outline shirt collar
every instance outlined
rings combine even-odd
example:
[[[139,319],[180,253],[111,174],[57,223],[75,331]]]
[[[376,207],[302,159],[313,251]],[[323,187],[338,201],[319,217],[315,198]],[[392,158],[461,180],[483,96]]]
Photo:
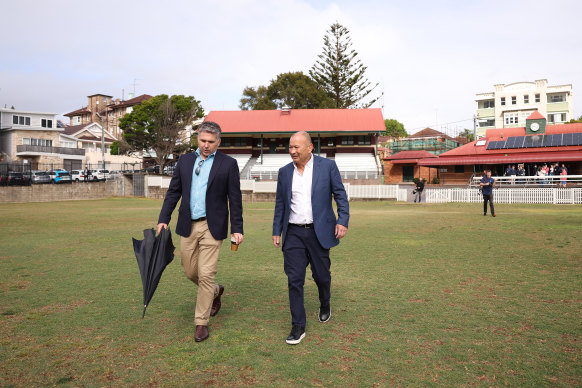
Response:
[[[313,167],[313,165],[314,157],[312,153],[309,155],[311,155],[310,160],[306,163],[305,167],[308,168],[312,169]],[[293,162],[294,169],[297,170],[297,165],[294,163]]]
[[[200,149],[198,147],[195,152],[197,156],[197,157],[201,157]],[[208,156],[208,158],[213,157],[215,157],[216,153],[219,150],[215,150],[213,153]]]

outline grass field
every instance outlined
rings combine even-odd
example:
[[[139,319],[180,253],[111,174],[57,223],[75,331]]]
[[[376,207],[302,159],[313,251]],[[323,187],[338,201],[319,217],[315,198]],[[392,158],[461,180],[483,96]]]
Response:
[[[142,230],[154,226],[162,201],[118,198],[105,200],[0,205],[0,386],[358,386],[582,386],[582,206],[496,205],[498,217],[483,217],[481,204],[410,204],[390,202],[351,202],[350,229],[339,247],[332,249],[332,320],[325,324],[317,322],[317,290],[309,274],[306,284],[307,336],[297,347],[284,343],[291,326],[281,252],[271,245],[272,203],[245,204],[245,241],[237,253],[223,246],[217,280],[226,286],[221,312],[210,321],[210,339],[195,344],[193,320],[196,288],[182,275],[178,247],[175,260],[166,270],[145,318],[141,318],[143,292],[130,237],[142,238]]]

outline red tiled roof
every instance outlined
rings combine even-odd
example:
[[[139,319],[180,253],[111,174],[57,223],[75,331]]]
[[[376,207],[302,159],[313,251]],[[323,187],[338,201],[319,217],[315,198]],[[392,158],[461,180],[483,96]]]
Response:
[[[77,132],[90,124],[79,124],[81,125],[67,126],[66,126],[63,133],[67,135],[71,135]]]
[[[225,111],[211,111],[204,120],[217,122],[225,133],[293,133],[298,131],[319,132],[355,132],[378,133],[386,131],[381,109],[376,108],[372,109],[299,109],[291,110],[287,113],[280,110]]]
[[[114,109],[133,106],[139,104],[144,101],[147,100],[151,99],[153,97],[150,95],[145,94],[138,96],[129,100],[122,101],[118,104],[113,103],[106,106],[110,109]]]
[[[393,155],[383,158],[385,160],[397,160],[412,159],[433,158],[437,158],[437,156],[427,151],[423,150],[420,150],[416,151],[401,151]]]
[[[77,110],[73,111],[69,113],[64,114],[63,116],[68,116],[66,117],[79,115],[89,113],[91,112],[86,108],[88,107],[84,107]]]
[[[527,120],[538,119],[544,119],[546,118],[542,115],[536,110],[531,115],[527,117]]]
[[[529,148],[507,149],[487,150],[487,146],[488,142],[506,139],[511,136],[526,136],[524,127],[513,128],[491,129],[486,132],[487,137],[479,140],[487,142],[484,145],[476,146],[476,141],[472,142],[439,155],[439,159],[424,159],[419,161],[419,165],[443,165],[466,164],[495,164],[529,162],[554,161],[563,161],[582,160],[582,146],[567,146],[540,148]],[[573,123],[569,124],[551,125],[546,127],[545,134],[577,133],[582,132],[582,123]]]

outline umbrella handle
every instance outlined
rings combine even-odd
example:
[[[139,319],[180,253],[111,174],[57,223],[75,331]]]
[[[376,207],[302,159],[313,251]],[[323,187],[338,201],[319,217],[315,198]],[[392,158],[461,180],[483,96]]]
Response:
[[[142,315],[142,320],[144,318],[147,306],[148,305],[144,305],[144,307]]]

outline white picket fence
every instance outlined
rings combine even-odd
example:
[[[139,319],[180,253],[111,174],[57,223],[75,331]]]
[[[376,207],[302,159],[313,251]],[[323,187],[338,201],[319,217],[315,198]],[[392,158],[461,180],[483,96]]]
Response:
[[[582,188],[540,187],[523,187],[519,188],[504,187],[493,189],[495,203],[562,204],[582,204]],[[413,185],[356,185],[345,183],[345,188],[349,199],[364,199],[412,201],[412,196]],[[469,202],[483,202],[483,197],[477,188],[426,188],[421,198],[428,203]],[[277,181],[267,181],[241,180],[241,189],[245,191],[252,191],[258,193],[276,193]],[[148,186],[155,186],[168,187],[170,177],[164,177],[160,179],[156,177],[149,180]]]
[[[493,190],[494,202],[510,204],[517,203],[540,204],[582,204],[582,188],[497,188]],[[449,189],[426,189],[424,193],[427,203],[466,202],[482,202],[483,198],[478,189],[470,188],[466,189],[458,188],[451,188]]]

